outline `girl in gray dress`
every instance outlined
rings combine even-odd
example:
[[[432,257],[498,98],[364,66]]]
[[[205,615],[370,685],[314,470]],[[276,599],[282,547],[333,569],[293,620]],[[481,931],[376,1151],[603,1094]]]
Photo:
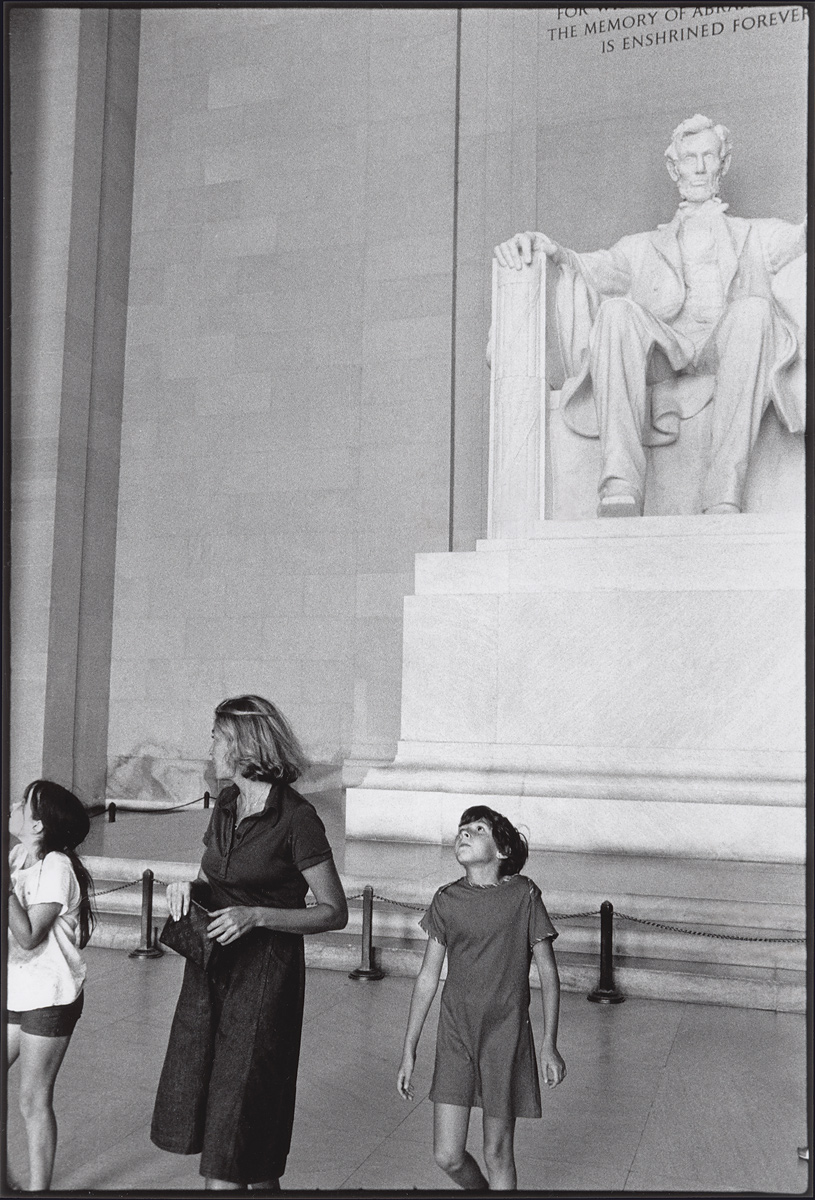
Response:
[[[438,986],[443,960],[448,955],[448,972],[441,1002],[434,1075],[429,1098],[434,1102],[434,1154],[436,1162],[459,1186],[468,1190],[515,1190],[514,1140],[515,1118],[541,1116],[539,1081],[529,1017],[529,971],[533,957],[540,976],[545,1031],[541,1051],[541,1071],[547,1086],[557,1086],[567,1074],[557,1047],[560,985],[552,944],[556,935],[535,882],[519,874],[529,854],[525,838],[504,816],[485,806],[474,806],[462,814],[455,843],[455,855],[466,876],[439,889],[420,924],[429,935],[423,962],[414,986],[397,1086],[403,1099],[413,1098],[412,1076],[419,1037]],[[470,1108],[482,1108],[484,1156],[488,1180],[466,1148]]]

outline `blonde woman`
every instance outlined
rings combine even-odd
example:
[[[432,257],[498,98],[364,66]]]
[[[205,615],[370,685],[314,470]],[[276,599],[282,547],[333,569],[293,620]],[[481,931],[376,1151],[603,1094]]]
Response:
[[[211,756],[216,777],[232,781],[219,793],[204,840],[206,847],[196,882],[170,884],[166,892],[171,916],[178,921],[196,901],[211,913],[207,934],[215,947],[206,969],[187,961],[155,1105],[151,1136],[157,1147],[179,1154],[201,1153],[200,1172],[208,1189],[259,1188],[278,1191],[291,1140],[304,999],[304,934],[343,928],[347,922],[347,905],[322,823],[313,806],[291,787],[306,765],[303,751],[285,717],[271,702],[255,695],[244,695],[220,703],[215,711]],[[309,887],[317,904],[307,909],[304,901]]]

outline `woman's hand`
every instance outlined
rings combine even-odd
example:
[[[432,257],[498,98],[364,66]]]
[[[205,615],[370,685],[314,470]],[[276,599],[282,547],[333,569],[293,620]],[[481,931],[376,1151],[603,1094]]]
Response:
[[[562,1082],[566,1075],[566,1068],[565,1063],[555,1046],[544,1042],[540,1053],[541,1071],[541,1077],[547,1086],[553,1087]]]
[[[191,883],[187,881],[177,881],[168,883],[166,890],[166,898],[170,914],[174,921],[178,920],[189,912],[191,900]]]
[[[258,925],[258,910],[252,907],[242,906],[234,906],[222,909],[212,911],[213,920],[208,924],[207,937],[216,940],[223,945],[233,942]]]
[[[397,1076],[397,1090],[403,1099],[409,1100],[413,1099],[414,1091],[411,1082],[413,1072],[415,1064],[415,1055],[405,1050],[403,1057]]]

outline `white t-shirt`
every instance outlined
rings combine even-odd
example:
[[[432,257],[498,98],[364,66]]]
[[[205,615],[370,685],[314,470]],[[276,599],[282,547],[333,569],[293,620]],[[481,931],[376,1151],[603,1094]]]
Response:
[[[29,867],[22,867],[27,852],[21,843],[11,849],[9,856],[10,877],[15,894],[25,910],[39,903],[60,903],[60,912],[45,938],[34,949],[23,949],[9,928],[7,976],[8,983],[7,1006],[10,1011],[23,1011],[72,1003],[82,990],[87,969],[78,951],[80,888],[68,857],[60,852],[52,852]]]

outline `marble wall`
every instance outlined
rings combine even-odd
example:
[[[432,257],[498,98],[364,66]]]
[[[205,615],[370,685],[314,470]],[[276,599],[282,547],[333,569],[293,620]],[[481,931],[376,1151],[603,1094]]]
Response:
[[[279,701],[316,761],[338,764],[343,756],[388,757],[398,738],[402,599],[411,589],[415,551],[446,549],[449,539],[451,310],[457,30],[455,11],[230,9],[143,11],[109,738],[110,764],[118,779],[133,757],[197,762],[206,755],[213,705],[224,696],[251,689]]]

